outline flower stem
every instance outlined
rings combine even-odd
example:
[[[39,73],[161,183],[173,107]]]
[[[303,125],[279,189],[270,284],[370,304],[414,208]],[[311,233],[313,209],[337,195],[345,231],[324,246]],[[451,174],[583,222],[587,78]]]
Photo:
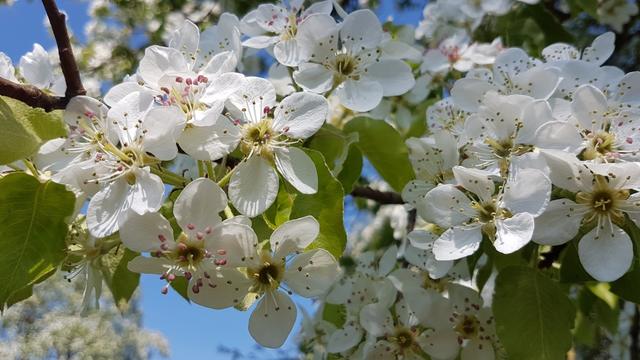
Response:
[[[170,171],[164,169],[160,167],[151,167],[151,172],[158,176],[162,179],[164,183],[178,187],[184,187],[188,183],[187,179],[181,176]]]

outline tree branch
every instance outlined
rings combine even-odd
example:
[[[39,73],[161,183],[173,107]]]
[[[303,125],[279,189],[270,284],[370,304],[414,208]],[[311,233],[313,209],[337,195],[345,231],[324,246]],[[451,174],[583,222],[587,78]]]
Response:
[[[360,187],[356,187],[352,190],[351,195],[355,197],[359,197],[368,199],[373,200],[381,204],[404,204],[404,202],[399,194],[395,192],[381,191],[373,189],[368,186],[364,186]]]
[[[6,96],[20,101],[32,107],[38,108],[42,108],[47,111],[51,111],[57,109],[64,109],[72,97],[87,94],[82,84],[78,67],[73,52],[66,25],[66,16],[60,12],[56,4],[55,0],[42,0],[46,12],[50,22],[57,46],[60,60],[60,64],[66,83],[66,90],[64,98],[50,95],[34,86],[15,83],[5,79],[0,78],[0,95]]]

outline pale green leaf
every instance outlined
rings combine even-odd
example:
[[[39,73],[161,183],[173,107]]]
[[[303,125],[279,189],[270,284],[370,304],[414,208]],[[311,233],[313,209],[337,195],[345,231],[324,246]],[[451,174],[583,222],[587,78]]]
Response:
[[[525,266],[510,266],[502,269],[496,278],[495,291],[492,307],[495,317],[497,333],[508,354],[510,359],[529,360],[547,360],[564,359],[572,343],[571,329],[573,328],[576,311],[574,306],[562,289],[555,282],[536,270]]]
[[[0,247],[2,251],[0,257],[0,309],[4,307],[11,295],[17,290],[33,284],[56,268],[65,257],[65,239],[68,229],[66,219],[74,212],[75,196],[62,185],[51,182],[40,183],[36,178],[23,173],[12,173],[0,179]]]

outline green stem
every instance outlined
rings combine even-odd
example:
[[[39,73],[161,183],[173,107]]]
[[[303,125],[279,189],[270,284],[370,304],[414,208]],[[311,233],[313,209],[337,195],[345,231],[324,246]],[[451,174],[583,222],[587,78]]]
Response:
[[[206,161],[205,163],[208,176],[211,180],[215,181],[216,177],[212,163],[212,161]]]
[[[198,171],[199,177],[204,177],[205,173],[203,161],[201,160],[197,160]]]
[[[235,167],[226,174],[218,183],[219,186],[222,187],[226,186],[230,179],[230,178],[235,171],[237,167]]]
[[[23,160],[23,162],[27,168],[31,171],[32,175],[37,178],[41,178],[40,177],[39,171],[36,168],[31,161],[27,160]]]
[[[160,177],[164,183],[178,187],[184,187],[188,183],[187,179],[179,175],[159,167],[151,167],[151,172],[156,175]]]

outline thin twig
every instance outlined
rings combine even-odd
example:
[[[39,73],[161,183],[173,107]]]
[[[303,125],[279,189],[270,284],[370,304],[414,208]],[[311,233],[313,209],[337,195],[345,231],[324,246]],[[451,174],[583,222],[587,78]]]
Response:
[[[399,194],[395,192],[383,191],[375,190],[368,186],[359,186],[352,189],[351,196],[364,198],[376,201],[380,204],[404,204],[404,202]]]
[[[66,16],[60,12],[56,4],[55,0],[42,0],[46,12],[50,22],[57,46],[60,60],[60,66],[66,82],[66,90],[64,98],[50,95],[32,85],[19,84],[5,79],[0,79],[0,95],[6,96],[20,101],[34,108],[41,108],[48,112],[57,109],[64,109],[72,97],[87,94],[82,84],[78,67],[73,52],[66,25]]]

